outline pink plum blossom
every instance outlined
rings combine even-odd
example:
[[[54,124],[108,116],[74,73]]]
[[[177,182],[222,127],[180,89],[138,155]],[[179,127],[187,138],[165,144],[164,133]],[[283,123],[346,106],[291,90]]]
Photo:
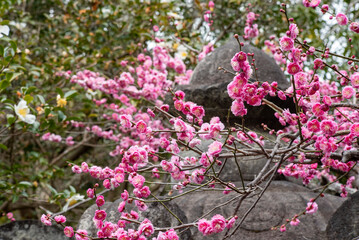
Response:
[[[65,236],[69,237],[70,238],[74,236],[74,231],[72,227],[71,226],[67,226],[64,228],[64,232]]]
[[[336,16],[336,19],[339,25],[347,25],[348,23],[348,19],[346,15],[342,13],[338,13]]]
[[[208,154],[211,156],[217,156],[222,150],[222,143],[218,141],[214,141],[213,143],[209,145],[208,150]]]

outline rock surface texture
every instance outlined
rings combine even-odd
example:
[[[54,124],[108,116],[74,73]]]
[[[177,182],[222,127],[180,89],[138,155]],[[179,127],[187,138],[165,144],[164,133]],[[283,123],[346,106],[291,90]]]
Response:
[[[290,182],[282,181],[274,181],[258,203],[256,207],[248,216],[242,226],[230,239],[252,240],[259,239],[283,240],[292,239],[300,240],[311,239],[326,239],[326,228],[328,220],[331,216],[344,200],[341,198],[326,194],[325,198],[320,198],[317,202],[319,207],[318,212],[313,215],[308,214],[299,218],[300,222],[299,226],[295,227],[288,225],[286,232],[274,231],[271,228],[282,224],[295,215],[305,210],[308,201],[318,195],[306,188]],[[237,195],[233,194],[225,195],[218,191],[212,191],[205,194],[201,193],[188,194],[185,198],[179,198],[174,200],[185,213],[188,218],[189,222],[194,221],[217,206],[234,198]],[[215,210],[204,218],[210,219],[214,214],[221,214],[226,217],[232,216],[239,202],[239,197],[227,205]],[[224,232],[204,237],[197,229],[192,229],[193,239],[223,239]],[[237,214],[241,218],[257,197],[254,196],[243,201]],[[240,188],[242,183],[236,182],[236,187]]]
[[[65,236],[62,228],[57,226],[46,226],[38,220],[24,220],[22,221],[16,221],[0,226],[0,240],[50,240],[48,239],[55,240],[71,240],[76,238],[69,238]]]
[[[357,191],[344,202],[337,210],[333,215],[329,221],[327,228],[327,234],[328,240],[346,240],[359,239],[359,191]]]

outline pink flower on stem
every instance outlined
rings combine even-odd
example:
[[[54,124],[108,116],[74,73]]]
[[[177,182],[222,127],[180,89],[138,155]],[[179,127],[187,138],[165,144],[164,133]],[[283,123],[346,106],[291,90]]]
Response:
[[[126,202],[127,201],[123,201],[119,204],[118,209],[118,211],[121,212],[123,212],[125,208]]]
[[[89,188],[87,191],[87,196],[90,198],[94,198],[94,196],[95,190],[93,188]]]
[[[153,225],[149,219],[145,218],[140,225],[138,229],[138,231],[140,234],[144,234],[147,238],[148,237],[154,233],[154,229]]]
[[[323,62],[323,60],[319,58],[316,58],[314,61],[314,69],[324,69],[325,65]]]
[[[106,217],[107,215],[105,211],[103,210],[96,210],[95,212],[94,219],[101,221],[103,221]]]
[[[350,133],[357,137],[359,137],[359,123],[355,123],[351,125],[350,129]]]
[[[214,233],[218,233],[224,230],[226,226],[226,219],[222,216],[218,214],[216,215],[214,215],[211,220],[211,226],[213,230]]]
[[[51,220],[47,215],[43,214],[41,217],[41,222],[46,225],[49,226],[51,226],[52,225]]]
[[[67,140],[65,140],[67,145],[70,146],[74,145],[73,137],[71,136],[70,136],[65,139]]]
[[[316,7],[320,4],[321,0],[304,0],[302,1],[304,6],[307,7],[311,7],[315,8]]]
[[[329,6],[327,4],[323,4],[321,8],[322,13],[324,14],[329,10]]]
[[[124,201],[128,200],[129,196],[127,189],[126,191],[125,189],[123,193],[121,193],[121,197]]]
[[[205,115],[205,111],[203,107],[201,106],[195,106],[191,109],[191,113],[198,118],[200,118],[200,119],[204,117]]]
[[[307,203],[306,212],[308,214],[315,214],[313,213],[317,212],[318,208],[318,206],[316,202],[313,202],[311,201]]]
[[[292,39],[288,37],[285,36],[281,38],[280,41],[280,45],[283,51],[289,51],[294,47],[294,43],[293,39]]]
[[[208,155],[211,156],[217,156],[222,150],[222,143],[218,141],[214,141],[213,143],[209,145],[208,150]]]
[[[86,173],[89,172],[89,168],[87,163],[86,162],[82,162],[81,167],[82,172]]]
[[[281,231],[279,232],[285,232],[286,230],[286,226],[284,223],[283,225],[281,225],[279,230]]]
[[[101,195],[97,197],[96,202],[97,206],[100,207],[104,205],[105,203],[104,196]]]
[[[350,78],[352,86],[356,88],[359,88],[359,72],[356,72],[352,74]]]
[[[336,19],[339,25],[347,25],[348,23],[348,19],[346,15],[342,13],[338,13],[336,16]]]
[[[9,220],[11,220],[13,217],[13,213],[12,212],[8,212],[6,215]]]
[[[139,211],[145,211],[149,208],[148,207],[143,201],[135,200],[135,204],[137,207]]]
[[[132,116],[127,114],[125,115],[120,115],[119,119],[121,124],[124,128],[131,128],[132,124],[131,125],[132,117]]]
[[[310,121],[307,124],[308,130],[312,132],[319,132],[320,130],[320,124],[318,120],[316,119],[314,119]]]
[[[244,105],[243,101],[236,100],[232,102],[231,110],[234,115],[237,116],[243,116],[247,114],[247,110]]]
[[[86,230],[79,229],[78,231],[77,229],[77,232],[75,236],[76,238],[76,240],[88,240],[89,238],[88,239],[88,234]]]
[[[329,120],[323,120],[320,124],[320,128],[323,133],[329,136],[330,136],[334,135],[337,131],[338,130],[338,126],[336,122]]]
[[[359,33],[359,23],[357,22],[352,22],[349,27],[350,30],[356,33]]]
[[[211,224],[208,220],[204,219],[200,219],[198,222],[198,230],[205,236],[209,235],[213,233],[213,230]]]
[[[155,32],[159,31],[159,27],[156,25],[153,26],[153,31]]]
[[[72,167],[72,171],[77,174],[80,174],[82,172],[81,168],[77,165],[75,165]]]
[[[71,226],[67,226],[64,228],[64,232],[65,236],[69,237],[70,238],[74,236],[74,231],[72,227]]]
[[[294,218],[290,221],[290,225],[295,226],[297,226],[300,222],[300,220],[296,217]]]
[[[57,215],[59,216],[55,216],[54,219],[56,222],[57,223],[65,223],[66,221],[66,217],[62,215]]]
[[[287,70],[289,74],[294,75],[299,72],[302,71],[302,70],[298,63],[292,62],[290,62],[287,66]]]
[[[147,129],[147,127],[146,123],[142,120],[141,120],[137,122],[136,127],[137,132],[141,133],[145,133]]]
[[[134,187],[137,188],[141,188],[143,185],[145,181],[145,179],[142,175],[138,174],[137,175],[133,177],[131,182]]]
[[[342,93],[343,98],[348,99],[349,99],[353,96],[355,92],[354,88],[350,86],[347,86],[343,88]]]
[[[212,12],[214,7],[215,5],[213,1],[209,1],[208,3],[208,7],[211,9],[213,9],[211,10]]]
[[[237,216],[233,217],[228,221],[226,228],[228,229],[232,228],[237,218]]]
[[[181,111],[183,110],[184,106],[184,104],[182,100],[177,100],[174,102],[174,106],[176,110]]]
[[[289,30],[289,37],[293,39],[295,39],[299,33],[299,32],[298,28],[296,24],[292,23],[291,25],[290,23]]]

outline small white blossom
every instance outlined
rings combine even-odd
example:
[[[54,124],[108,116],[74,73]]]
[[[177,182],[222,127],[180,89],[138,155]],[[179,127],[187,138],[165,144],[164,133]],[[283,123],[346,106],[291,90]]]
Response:
[[[10,28],[6,25],[0,25],[0,38],[4,36],[8,36],[9,34]]]
[[[30,112],[30,111],[25,100],[22,99],[18,104],[19,105],[15,105],[15,113],[18,115],[19,119],[29,124],[34,124],[36,119],[36,116],[28,113]]]
[[[63,208],[63,211],[67,211],[68,207],[72,206],[73,205],[79,201],[83,201],[84,200],[84,196],[79,194],[76,194],[71,197],[67,199],[66,198],[66,203]]]

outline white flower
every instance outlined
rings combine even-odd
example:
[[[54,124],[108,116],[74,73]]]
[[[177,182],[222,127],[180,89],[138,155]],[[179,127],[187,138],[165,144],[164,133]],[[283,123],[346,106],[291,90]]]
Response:
[[[188,55],[187,48],[183,45],[179,45],[177,48],[177,53],[174,55],[177,57],[181,59],[181,60],[185,59]]]
[[[7,37],[9,34],[10,28],[6,25],[0,25],[0,38],[6,35]]]
[[[67,211],[68,207],[72,206],[73,205],[79,201],[83,201],[84,200],[84,196],[79,194],[76,194],[71,197],[67,199],[66,198],[66,203],[63,208],[63,211]]]
[[[183,19],[183,16],[180,15],[174,12],[168,12],[167,15],[174,18],[175,19]]]
[[[36,118],[35,115],[29,114],[30,111],[25,100],[22,99],[18,104],[19,105],[15,105],[15,111],[18,116],[20,119],[21,120],[27,123],[31,124],[35,123]]]

